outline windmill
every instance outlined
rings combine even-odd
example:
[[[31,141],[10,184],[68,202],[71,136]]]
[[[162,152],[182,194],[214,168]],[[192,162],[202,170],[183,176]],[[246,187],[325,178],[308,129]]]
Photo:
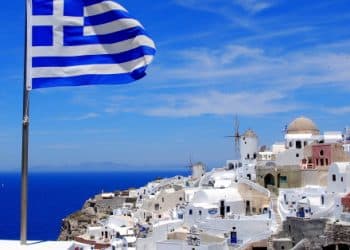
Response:
[[[238,116],[235,116],[234,123],[234,134],[229,136],[224,136],[230,138],[234,138],[234,147],[236,156],[239,156],[240,148],[240,138],[241,136],[239,132],[239,121],[237,117]]]
[[[186,168],[192,172],[193,165],[192,161],[192,157],[190,153],[189,156],[189,165],[185,166]]]
[[[197,179],[204,175],[204,174],[206,171],[206,166],[201,162],[194,163],[193,164],[191,155],[190,153],[189,160],[189,165],[188,165],[185,167],[191,171],[192,179]]]

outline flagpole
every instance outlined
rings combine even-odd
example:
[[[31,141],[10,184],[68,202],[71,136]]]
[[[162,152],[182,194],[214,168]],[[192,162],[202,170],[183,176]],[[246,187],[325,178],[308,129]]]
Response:
[[[20,243],[23,245],[27,243],[27,225],[28,191],[28,155],[29,133],[29,91],[27,88],[27,13],[27,0],[25,0],[25,38],[24,61],[24,76],[23,99],[23,109],[22,132],[22,144],[21,177],[21,215],[20,238]]]
[[[21,244],[26,244],[27,238],[27,210],[28,204],[27,206],[28,200],[28,153],[29,131],[29,92],[26,88],[26,86],[24,86],[25,89],[23,95],[23,111],[22,134],[22,160],[21,183],[21,227],[20,236]]]

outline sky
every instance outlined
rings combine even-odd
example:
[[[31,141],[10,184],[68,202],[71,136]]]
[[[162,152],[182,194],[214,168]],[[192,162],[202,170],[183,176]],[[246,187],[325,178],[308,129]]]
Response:
[[[224,136],[234,134],[234,117],[238,116],[241,134],[249,127],[258,133],[260,145],[270,145],[276,141],[283,141],[283,128],[297,117],[302,115],[311,118],[322,131],[343,130],[345,126],[350,125],[350,105],[348,97],[350,93],[350,4],[348,0],[320,1],[292,0],[157,0],[149,1],[135,0],[119,0],[121,4],[135,17],[139,20],[156,43],[157,53],[146,77],[132,84],[122,85],[52,88],[31,91],[30,116],[30,169],[69,171],[73,169],[84,171],[88,168],[98,171],[119,166],[127,168],[154,168],[186,167],[190,161],[201,161],[210,167],[219,167],[235,157],[233,141]],[[0,170],[20,171],[24,36],[24,1],[15,0],[2,3],[0,13],[3,23],[0,38],[2,63],[0,69]]]

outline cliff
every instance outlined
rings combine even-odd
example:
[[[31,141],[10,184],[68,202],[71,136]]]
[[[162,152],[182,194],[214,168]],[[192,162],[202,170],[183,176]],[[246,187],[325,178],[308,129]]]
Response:
[[[114,192],[115,197],[105,199],[101,195],[97,195],[93,198],[88,199],[80,210],[67,216],[67,217],[63,219],[61,225],[60,234],[58,238],[59,241],[64,241],[73,240],[77,236],[84,234],[89,226],[98,224],[99,221],[108,217],[108,216],[113,214],[113,210],[118,208],[122,208],[126,200],[130,203],[130,198],[124,196],[125,191],[121,192]]]

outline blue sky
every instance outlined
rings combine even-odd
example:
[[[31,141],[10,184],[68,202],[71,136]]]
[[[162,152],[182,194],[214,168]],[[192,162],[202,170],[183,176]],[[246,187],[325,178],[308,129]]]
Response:
[[[170,166],[186,166],[190,155],[195,162],[201,160],[211,167],[224,165],[225,160],[234,158],[233,143],[223,136],[233,134],[233,119],[236,114],[240,118],[241,132],[250,127],[258,133],[261,145],[283,140],[283,127],[297,116],[304,115],[312,118],[321,130],[341,130],[349,124],[350,106],[348,97],[350,93],[350,5],[348,0],[325,1],[283,0],[156,0],[152,1],[120,0],[119,2],[141,21],[157,45],[157,54],[144,79],[132,84],[120,86],[97,86],[43,89],[31,91],[30,168],[35,169],[42,165],[48,170],[67,170],[77,164],[82,171],[85,163],[90,163],[96,171],[100,162],[126,163],[132,167],[143,166],[157,166],[165,169]],[[0,98],[0,170],[19,170],[21,142],[23,39],[24,1],[14,0],[4,2],[0,11],[3,22],[0,42],[2,48],[0,52],[2,58]]]

